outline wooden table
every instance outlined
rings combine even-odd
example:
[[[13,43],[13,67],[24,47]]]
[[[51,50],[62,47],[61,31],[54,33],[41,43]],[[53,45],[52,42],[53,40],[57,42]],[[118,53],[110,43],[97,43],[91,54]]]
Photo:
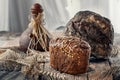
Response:
[[[106,70],[110,69],[110,66],[108,61],[106,60],[101,60],[103,61],[94,62],[90,62],[90,64],[88,72],[84,74],[78,75],[72,75],[63,73],[59,73],[61,72],[55,70],[49,66],[49,63],[44,66],[46,66],[45,71],[48,71],[52,73],[52,76],[56,77],[55,76],[57,77],[55,78],[52,79],[54,80],[65,80],[63,79],[68,80],[113,80],[113,79],[112,75],[108,75],[108,76],[102,78],[102,72]]]

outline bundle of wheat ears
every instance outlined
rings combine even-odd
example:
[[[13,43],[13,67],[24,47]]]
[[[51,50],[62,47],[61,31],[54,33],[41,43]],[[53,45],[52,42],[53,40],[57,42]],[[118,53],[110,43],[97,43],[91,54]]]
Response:
[[[48,49],[50,38],[52,37],[50,33],[46,30],[43,24],[43,13],[39,13],[37,17],[33,19],[32,19],[30,24],[32,25],[33,30],[30,43],[28,47],[28,49],[37,49],[38,47],[38,43],[42,48],[43,50],[47,51]]]
[[[29,55],[29,56],[22,52],[18,50],[12,49],[14,48],[8,48],[10,49],[6,48],[8,49],[4,49],[4,51],[0,56],[0,70],[11,71],[17,71],[21,70],[21,71],[25,76],[31,80],[38,80],[39,76],[46,76],[44,77],[48,80],[50,79],[55,80],[55,79],[60,80],[65,80],[65,77],[58,72],[51,70],[51,67],[50,69],[48,65],[49,61],[49,56],[48,52],[41,52],[33,50],[31,50],[28,52],[32,55]],[[2,50],[3,52],[3,49]],[[49,70],[46,70],[47,69]]]

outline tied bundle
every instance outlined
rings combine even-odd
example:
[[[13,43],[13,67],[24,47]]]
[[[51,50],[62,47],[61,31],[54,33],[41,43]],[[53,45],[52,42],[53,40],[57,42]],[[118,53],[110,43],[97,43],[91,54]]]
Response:
[[[48,51],[49,43],[51,36],[51,35],[45,28],[43,24],[43,14],[41,13],[39,13],[37,17],[31,20],[30,26],[31,24],[33,29],[31,36],[30,34],[31,40],[29,44],[28,49],[28,50],[31,49],[40,50],[41,51],[41,48],[42,48],[43,49],[42,50],[47,51]],[[40,47],[41,47],[40,49],[39,47]]]

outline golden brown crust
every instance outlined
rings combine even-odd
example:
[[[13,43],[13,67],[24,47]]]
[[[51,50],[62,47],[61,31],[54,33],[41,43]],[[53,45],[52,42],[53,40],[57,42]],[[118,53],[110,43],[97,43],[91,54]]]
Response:
[[[59,72],[63,72],[71,74],[78,74],[85,73],[87,70],[88,66],[89,58],[91,51],[91,49],[88,43],[78,38],[74,37],[62,37],[60,38],[59,38],[51,40],[49,49],[50,53],[50,63],[51,67],[53,67],[55,69],[61,71]]]

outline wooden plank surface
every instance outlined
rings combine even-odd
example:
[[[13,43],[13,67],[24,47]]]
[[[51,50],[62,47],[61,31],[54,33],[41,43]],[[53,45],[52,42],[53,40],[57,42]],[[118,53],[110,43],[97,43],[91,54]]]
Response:
[[[89,66],[92,70],[93,71],[89,71],[85,74],[77,75],[73,75],[62,73],[61,73],[58,71],[57,71],[50,67],[49,63],[45,65],[47,67],[43,70],[53,73],[51,74],[54,75],[58,76],[59,74],[59,77],[64,77],[65,79],[66,80],[113,80],[113,79],[112,75],[107,76],[103,78],[101,77],[101,73],[106,70],[110,69],[110,65],[109,65],[108,61],[102,61],[104,62],[99,62],[95,63],[94,61],[94,63],[90,63],[90,66]]]
[[[90,62],[90,67],[94,70],[88,74],[88,78],[90,78],[87,80],[113,80],[113,79],[112,75],[107,75],[109,76],[104,77],[103,72],[109,69],[110,69],[110,65],[109,65],[108,61],[102,61],[104,62],[91,63]]]
[[[62,73],[53,69],[53,68],[50,67],[49,63],[45,64],[44,70],[48,72],[51,72],[52,76],[56,76],[56,79],[55,80],[59,80],[59,79],[57,79],[57,76],[59,78],[61,77],[62,79],[60,79],[61,80],[65,79],[65,80],[88,80],[88,74],[80,74],[80,75],[70,75],[71,74]],[[54,79],[53,79],[54,80]]]

